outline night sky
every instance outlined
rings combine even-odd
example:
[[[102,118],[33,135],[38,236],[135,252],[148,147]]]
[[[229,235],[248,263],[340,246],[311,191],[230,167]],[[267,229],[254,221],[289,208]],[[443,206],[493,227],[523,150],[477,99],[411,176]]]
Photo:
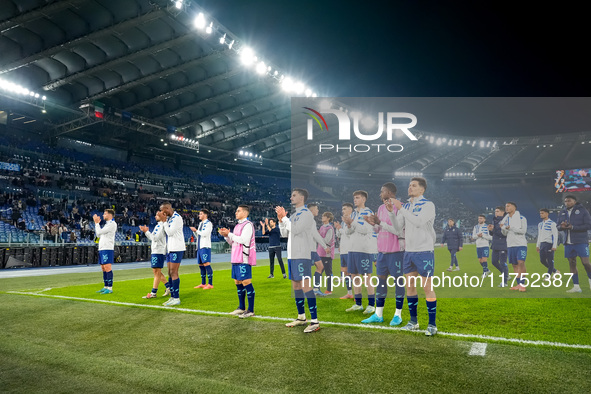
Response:
[[[584,59],[589,49],[587,25],[584,12],[565,3],[553,3],[551,8],[545,8],[539,3],[531,7],[516,8],[516,3],[480,2],[450,5],[445,2],[407,1],[335,1],[201,0],[200,4],[222,24],[253,47],[256,51],[294,77],[300,79],[324,96],[373,97],[510,96],[590,96],[589,65]]]

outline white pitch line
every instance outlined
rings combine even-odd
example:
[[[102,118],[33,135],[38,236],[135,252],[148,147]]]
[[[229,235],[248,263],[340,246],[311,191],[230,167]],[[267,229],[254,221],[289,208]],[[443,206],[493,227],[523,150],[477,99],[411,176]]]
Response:
[[[485,343],[478,342],[474,342],[468,354],[468,355],[473,356],[485,356],[486,352],[487,344]]]
[[[185,312],[213,315],[223,315],[228,316],[229,312],[210,311],[194,309],[174,307],[170,307],[158,305],[140,304],[124,302],[76,297],[56,295],[41,294],[36,292],[28,292],[8,291],[7,294],[25,295],[52,298],[94,302],[116,305],[169,310],[177,310]],[[466,339],[482,340],[494,342],[506,342],[520,344],[540,346],[545,346],[591,350],[591,345],[571,344],[557,342],[528,340],[481,335],[437,331],[437,335],[451,337]],[[328,325],[344,327],[350,327],[390,331],[408,331],[403,328],[398,327],[336,322],[320,321],[324,325]],[[274,320],[277,321],[292,321],[292,318],[285,318],[270,316],[257,315],[248,319]],[[426,330],[416,330],[411,332],[424,334]]]

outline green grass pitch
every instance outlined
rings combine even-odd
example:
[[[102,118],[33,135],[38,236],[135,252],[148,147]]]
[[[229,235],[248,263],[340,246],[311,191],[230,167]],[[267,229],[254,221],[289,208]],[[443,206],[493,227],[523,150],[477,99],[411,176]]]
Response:
[[[200,280],[197,266],[181,266],[181,306],[184,310],[143,307],[161,305],[165,298],[141,299],[151,289],[151,269],[115,270],[114,293],[109,295],[95,294],[101,286],[102,273],[68,274],[40,277],[0,279],[0,313],[2,317],[0,351],[0,389],[4,392],[155,392],[174,390],[181,392],[398,392],[465,392],[484,391],[591,392],[591,350],[504,342],[484,338],[441,336],[429,338],[422,334],[364,328],[357,325],[365,316],[359,312],[350,314],[343,312],[353,301],[339,299],[342,289],[333,296],[319,299],[318,308],[322,329],[314,334],[304,334],[301,328],[285,329],[282,321],[263,319],[244,320],[228,316],[202,313],[195,311],[230,312],[237,306],[236,289],[230,276],[229,264],[214,264],[214,290],[192,289]],[[566,288],[536,288],[522,294],[489,286],[473,289],[438,289],[437,325],[441,332],[591,346],[591,294],[586,276],[581,272],[582,294],[565,295]],[[276,265],[276,279],[268,279],[267,254],[259,254],[261,264],[253,269],[253,282],[256,293],[255,314],[272,318],[294,318],[296,313],[289,280],[280,279]],[[445,274],[478,276],[481,272],[473,245],[458,253],[461,272]],[[535,245],[530,245],[527,262],[528,272],[545,272],[535,253]],[[446,249],[436,248],[436,270],[440,272],[448,267],[449,255]],[[469,356],[473,342],[487,342],[486,356]],[[419,302],[419,322],[423,329],[428,322],[424,298]],[[388,298],[385,310],[385,328],[394,313],[394,299]],[[559,249],[556,259],[558,270],[567,271],[567,264]],[[17,294],[11,292],[36,292],[41,295],[71,297],[59,298]],[[91,300],[105,300],[128,304],[96,303]],[[402,320],[408,321],[408,310],[405,303]],[[333,272],[339,272],[339,263],[336,259]]]

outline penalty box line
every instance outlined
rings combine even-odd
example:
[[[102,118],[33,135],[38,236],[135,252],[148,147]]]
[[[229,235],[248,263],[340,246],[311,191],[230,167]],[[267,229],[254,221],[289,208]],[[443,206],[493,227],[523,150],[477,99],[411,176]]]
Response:
[[[30,292],[8,291],[7,294],[25,295],[32,296],[90,302],[102,303],[114,305],[138,307],[174,311],[178,311],[210,315],[229,316],[229,312],[210,311],[176,307],[170,307],[158,305],[152,305],[106,300],[57,295],[42,294],[35,292]],[[528,340],[483,335],[458,333],[438,331],[437,335],[468,340],[474,340],[496,342],[505,342],[515,344],[542,346],[591,350],[591,345],[571,344],[557,342]],[[384,326],[350,323],[321,321],[321,324],[343,327],[348,327],[370,329],[388,331],[407,331],[400,327]],[[294,319],[271,316],[256,315],[248,319],[283,321],[289,322]],[[425,333],[425,330],[408,331],[408,332]]]

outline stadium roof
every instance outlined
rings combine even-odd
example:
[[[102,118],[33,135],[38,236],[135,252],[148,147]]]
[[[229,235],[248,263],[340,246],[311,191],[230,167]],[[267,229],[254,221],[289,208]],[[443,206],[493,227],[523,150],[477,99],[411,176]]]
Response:
[[[27,2],[9,1],[0,11],[0,51],[3,55],[0,61],[0,79],[47,96],[47,102],[34,101],[38,106],[47,108],[46,120],[51,123],[52,136],[68,136],[138,150],[144,148],[163,150],[163,140],[171,126],[188,138],[198,138],[201,146],[200,156],[210,155],[217,160],[232,160],[240,148],[265,150],[267,157],[289,162],[289,145],[284,143],[290,126],[289,93],[282,89],[279,82],[284,75],[277,67],[257,58],[240,40],[193,2],[133,0],[111,1],[90,0],[46,1],[38,0]],[[105,105],[105,120],[96,119],[92,112],[97,101]],[[133,113],[133,121],[126,125],[120,121],[122,112]],[[304,88],[300,94],[313,94]]]
[[[289,169],[292,151],[290,96],[314,96],[321,93],[292,80],[281,68],[256,55],[243,41],[192,1],[148,0],[31,0],[26,2],[11,0],[4,2],[0,12],[0,78],[2,82],[0,101],[5,108],[25,119],[13,125],[45,133],[50,138],[65,136],[129,150],[139,155],[168,155],[231,163],[239,158],[238,151],[243,150],[259,155],[274,169]],[[390,174],[393,169],[427,174],[462,173],[496,174],[502,166],[505,172],[515,174],[569,165],[587,164],[583,158],[588,146],[581,143],[591,139],[583,130],[570,135],[557,135],[563,130],[554,130],[545,136],[486,140],[481,150],[468,146],[469,136],[459,145],[460,138],[439,134],[432,144],[426,130],[421,141],[392,160],[376,155],[369,160],[344,153],[323,160],[339,169]],[[199,141],[200,152],[176,146],[167,139],[173,127],[187,141]],[[105,105],[103,120],[94,116],[95,106]],[[437,150],[437,138],[446,139]],[[39,121],[24,124],[29,119]]]

